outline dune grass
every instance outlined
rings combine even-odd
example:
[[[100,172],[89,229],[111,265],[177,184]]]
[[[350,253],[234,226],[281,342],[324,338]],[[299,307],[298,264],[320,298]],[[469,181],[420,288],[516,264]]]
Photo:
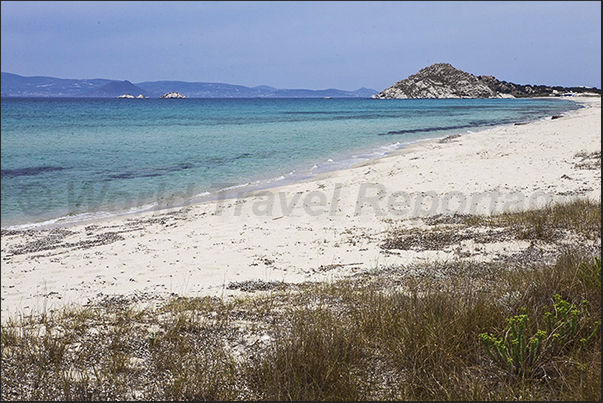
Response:
[[[601,305],[600,254],[594,257],[578,244],[565,247],[553,262],[538,262],[521,267],[504,263],[441,262],[368,271],[338,282],[289,284],[232,298],[173,298],[155,306],[137,307],[125,300],[114,300],[104,304],[66,308],[59,312],[12,319],[1,325],[2,364],[1,372],[2,400],[482,400],[570,400],[597,401],[601,399]],[[549,232],[563,229],[600,242],[600,203],[577,202],[563,206],[550,206],[542,210],[473,219],[472,225],[502,225],[517,229],[516,236],[549,241]]]

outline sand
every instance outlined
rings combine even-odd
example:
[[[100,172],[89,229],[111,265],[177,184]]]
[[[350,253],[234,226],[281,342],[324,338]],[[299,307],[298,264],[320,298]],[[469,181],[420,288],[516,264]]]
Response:
[[[496,214],[504,211],[523,210],[574,198],[601,199],[601,170],[592,166],[601,150],[601,98],[575,97],[575,101],[588,106],[558,118],[517,125],[502,126],[483,131],[418,143],[379,159],[360,164],[349,169],[323,174],[306,181],[221,200],[52,229],[2,232],[1,303],[3,321],[12,316],[50,311],[72,304],[85,304],[110,296],[126,296],[143,301],[172,295],[193,296],[225,296],[238,294],[230,285],[250,280],[295,282],[314,281],[332,281],[358,272],[429,261],[439,261],[459,258],[452,249],[390,251],[381,247],[387,232],[395,227],[422,228],[426,225],[421,218],[438,214]],[[525,248],[520,242],[509,245],[492,245],[488,248],[474,248],[472,258],[487,261],[496,252]]]

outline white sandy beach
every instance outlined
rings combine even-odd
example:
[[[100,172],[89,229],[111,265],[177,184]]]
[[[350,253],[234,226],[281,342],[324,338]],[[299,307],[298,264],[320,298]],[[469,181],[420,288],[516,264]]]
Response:
[[[229,283],[250,280],[297,282],[335,279],[359,271],[431,260],[455,259],[454,251],[387,251],[380,247],[386,233],[394,224],[409,227],[425,225],[417,217],[438,214],[494,214],[515,209],[525,209],[577,197],[601,200],[601,170],[580,167],[589,154],[601,151],[601,98],[573,98],[588,106],[559,118],[518,125],[511,125],[451,138],[418,143],[383,158],[367,162],[349,169],[327,173],[309,180],[231,199],[74,225],[52,231],[3,232],[1,243],[1,294],[2,320],[19,313],[27,314],[60,307],[67,303],[84,303],[108,295],[227,295],[235,292],[227,288]],[[475,259],[489,260],[489,248],[473,249],[469,242],[466,246]],[[519,244],[503,246],[508,251],[526,246]]]

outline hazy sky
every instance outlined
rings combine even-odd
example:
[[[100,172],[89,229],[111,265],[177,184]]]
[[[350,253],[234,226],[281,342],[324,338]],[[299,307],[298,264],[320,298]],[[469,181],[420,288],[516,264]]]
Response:
[[[601,87],[601,1],[533,1],[504,2],[481,1],[446,2],[426,1],[411,2],[347,1],[324,2],[184,1],[101,1],[1,1],[1,71],[27,76],[50,76],[62,78],[104,78],[137,82],[165,80],[215,82],[252,86],[267,85],[279,88],[337,89],[350,90],[366,87],[380,91],[433,63],[445,62],[475,75],[485,74],[516,83],[571,86],[582,85]]]

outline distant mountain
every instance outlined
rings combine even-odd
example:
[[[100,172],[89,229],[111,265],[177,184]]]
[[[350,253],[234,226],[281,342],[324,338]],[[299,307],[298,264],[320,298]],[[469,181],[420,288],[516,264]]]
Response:
[[[124,81],[101,79],[88,80],[66,79],[61,79],[50,77],[25,77],[10,73],[1,72],[1,97],[116,97],[126,94],[136,96],[140,94],[150,98],[158,98],[162,95],[171,92],[177,92],[183,94],[188,98],[322,98],[326,97],[339,98],[367,98],[379,92],[374,89],[363,88],[353,91],[349,91],[334,89],[319,90],[299,89],[280,89],[263,85],[252,87],[220,83],[171,81],[159,81],[135,83]]]
[[[113,81],[106,79],[63,79],[39,76],[33,77],[25,77],[10,73],[2,72],[0,77],[1,87],[1,96],[34,97],[69,97],[78,96],[84,93],[103,86]]]
[[[353,91],[358,97],[368,98],[377,93],[378,93],[378,91],[364,87],[362,87],[357,90]]]
[[[493,76],[476,76],[458,69],[447,63],[437,63],[422,69],[417,73],[399,82],[371,97],[381,99],[434,98],[487,98],[561,96],[565,93],[584,94],[602,94],[600,89],[584,87],[570,87],[535,85],[521,85],[498,80]]]
[[[110,82],[106,84],[101,87],[89,92],[79,95],[81,97],[108,98],[115,98],[127,94],[131,95],[135,97],[142,94],[146,97],[150,97],[151,93],[137,86],[126,80],[124,81],[116,81]]]
[[[264,85],[259,85],[261,86],[252,87],[253,89],[262,90],[273,91],[278,89],[276,88]]]
[[[356,98],[358,97],[367,98],[379,92],[371,89],[364,88],[354,91],[347,91],[335,89],[318,90],[300,89],[278,89],[273,87],[265,86],[248,87],[237,85],[218,83],[196,82],[168,81],[155,81],[153,82],[143,82],[136,85],[150,92],[157,93],[163,93],[174,91],[184,94],[189,98],[311,98],[334,97]]]
[[[170,92],[176,92],[181,93],[190,98],[223,98],[258,97],[265,92],[263,89],[256,89],[243,86],[219,83],[195,82],[171,81],[155,81],[151,82],[142,82],[135,85],[151,93],[162,94]]]
[[[278,89],[265,96],[267,97],[280,98],[315,98],[319,97],[324,98],[324,97],[339,98],[368,98],[377,93],[377,91],[364,88],[362,88],[355,91],[347,91],[335,89],[317,90],[295,89]]]

